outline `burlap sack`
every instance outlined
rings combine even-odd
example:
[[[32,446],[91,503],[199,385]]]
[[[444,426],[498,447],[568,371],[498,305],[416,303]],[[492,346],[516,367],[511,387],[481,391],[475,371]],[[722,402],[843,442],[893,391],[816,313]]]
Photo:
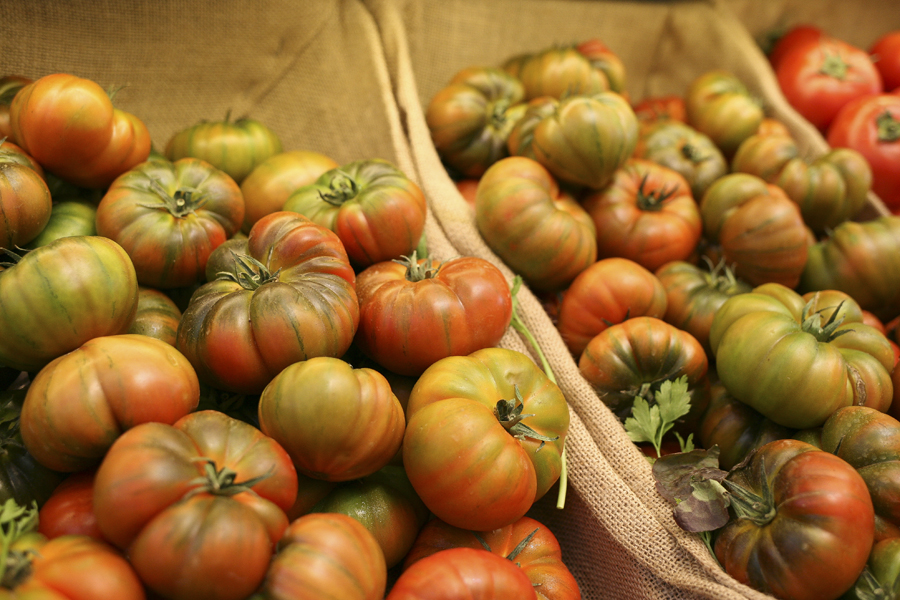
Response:
[[[718,2],[635,2],[535,0],[368,0],[382,33],[395,91],[405,122],[416,167],[436,218],[452,244],[461,252],[486,258],[512,274],[479,236],[473,216],[446,173],[430,139],[423,108],[457,71],[470,66],[498,66],[511,56],[596,37],[605,42],[626,63],[628,92],[633,100],[653,95],[682,94],[696,77],[717,67],[729,70],[765,101],[767,114],[785,122],[807,158],[821,155],[828,149],[819,133],[787,104],[763,54],[731,10]],[[547,498],[532,511],[551,526],[563,542],[564,557],[578,579],[586,598],[768,598],[726,576],[696,536],[684,533],[673,521],[671,507],[657,494],[648,463],[625,434],[621,424],[603,404],[583,378],[553,324],[532,294],[523,292],[521,313],[544,351],[570,403],[573,421],[568,440],[569,492],[566,508],[558,512]],[[883,205],[873,196],[860,220],[887,213]],[[515,337],[509,334],[503,344],[518,348]]]

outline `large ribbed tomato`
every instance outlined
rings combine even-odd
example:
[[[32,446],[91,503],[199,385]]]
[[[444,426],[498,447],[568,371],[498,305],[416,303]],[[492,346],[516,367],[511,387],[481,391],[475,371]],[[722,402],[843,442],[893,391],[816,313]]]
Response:
[[[517,68],[516,76],[524,86],[526,100],[547,96],[559,99],[571,96],[585,96],[605,92],[611,89],[609,79],[604,71],[596,67],[587,56],[575,47],[551,47],[534,54],[523,57]]]
[[[230,176],[205,161],[194,158],[185,158],[172,162],[161,160],[147,161],[117,178],[112,184],[97,208],[96,221],[98,234],[116,240],[132,258],[140,284],[161,289],[182,287],[204,281],[206,263],[211,252],[240,229],[244,216],[244,201],[239,187]]]
[[[358,274],[356,287],[360,306],[360,321],[354,343],[377,363],[398,374],[416,376],[438,360],[452,355],[463,356],[483,348],[496,346],[506,331],[512,317],[512,300],[507,282],[501,271],[489,262],[477,257],[457,257],[437,264],[432,258],[416,260],[414,252],[412,257],[376,263]]]
[[[215,411],[200,411],[188,415],[173,424],[145,423],[127,431],[111,446],[95,476],[93,506],[102,535],[125,551],[144,584],[171,600],[244,600],[262,583],[275,547],[288,526],[287,511],[297,496],[297,475],[288,455],[279,444],[252,426]]]
[[[182,316],[176,339],[176,347],[190,360],[202,382],[227,391],[259,394],[275,376],[290,364],[317,356],[342,356],[350,346],[358,325],[359,309],[355,288],[355,275],[342,244],[336,234],[296,213],[281,211],[262,217],[251,230],[247,242],[247,253],[236,257],[233,271],[220,274],[219,278],[198,288]]]
[[[750,92],[741,80],[731,72],[720,70],[713,70],[700,75],[690,85],[686,95],[685,105],[688,123],[696,129],[710,138],[722,151],[726,158],[730,159],[741,143],[748,137],[756,132],[764,116],[764,112],[760,102]]]
[[[561,455],[569,423],[568,405],[561,391],[528,356],[515,351],[499,348],[486,348],[464,357],[454,356],[439,360],[420,376],[411,394],[407,408],[407,427],[403,443],[403,461],[411,483],[430,510],[441,519],[458,527],[484,531],[507,525],[522,517],[536,500],[543,496],[558,479],[562,468]]]

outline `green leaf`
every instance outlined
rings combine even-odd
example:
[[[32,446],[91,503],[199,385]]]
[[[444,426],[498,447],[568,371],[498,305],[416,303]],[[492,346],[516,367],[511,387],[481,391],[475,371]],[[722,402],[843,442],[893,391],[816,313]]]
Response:
[[[674,424],[677,420],[686,415],[690,410],[690,396],[688,392],[687,376],[683,376],[674,381],[667,380],[662,383],[655,396],[661,418],[664,423]]]
[[[636,443],[643,442],[650,442],[656,445],[657,435],[662,424],[661,420],[659,407],[655,405],[651,407],[646,400],[638,396],[635,399],[632,411],[632,416],[626,419],[624,426],[631,440]]]

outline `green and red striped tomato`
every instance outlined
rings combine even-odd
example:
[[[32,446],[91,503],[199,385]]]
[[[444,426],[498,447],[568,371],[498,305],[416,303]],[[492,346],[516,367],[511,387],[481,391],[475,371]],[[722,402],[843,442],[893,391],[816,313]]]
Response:
[[[744,83],[733,74],[723,70],[713,70],[699,76],[690,85],[686,94],[685,105],[689,124],[710,138],[720,148],[727,159],[732,157],[741,143],[756,132],[765,115],[760,102],[751,95]]]
[[[174,346],[178,327],[180,323],[182,313],[173,300],[161,291],[152,288],[140,287],[137,313],[128,333],[139,334],[155,338]]]

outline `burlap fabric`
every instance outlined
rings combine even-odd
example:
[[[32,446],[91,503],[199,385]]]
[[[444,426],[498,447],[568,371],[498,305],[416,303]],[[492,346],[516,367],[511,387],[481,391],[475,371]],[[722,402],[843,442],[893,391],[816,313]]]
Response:
[[[145,120],[158,149],[177,131],[200,120],[246,115],[264,122],[280,135],[286,150],[314,150],[341,163],[372,157],[388,159],[421,184],[431,205],[426,230],[430,253],[440,259],[469,254],[486,258],[513,275],[480,239],[470,212],[440,164],[424,123],[423,105],[457,71],[470,65],[497,65],[514,54],[542,49],[549,45],[599,37],[621,56],[628,70],[628,91],[635,100],[651,94],[683,93],[695,76],[714,68],[728,68],[768,102],[770,114],[784,120],[810,157],[824,150],[822,138],[786,105],[753,39],[728,8],[714,2],[620,2],[561,0],[265,0],[160,0],[151,4],[93,0],[0,2],[0,73],[37,77],[54,72],[67,72],[93,79],[105,87],[122,86],[115,104]],[[520,292],[520,313],[546,354],[571,407],[572,424],[567,442],[569,487],[565,509],[555,508],[556,488],[535,506],[531,515],[547,524],[561,540],[565,560],[588,599],[769,598],[736,582],[719,568],[698,538],[680,530],[671,517],[671,507],[656,493],[648,464],[578,372],[577,366],[536,298],[527,289]],[[501,345],[530,353],[521,337],[509,331]],[[873,203],[870,214],[883,212]]]

